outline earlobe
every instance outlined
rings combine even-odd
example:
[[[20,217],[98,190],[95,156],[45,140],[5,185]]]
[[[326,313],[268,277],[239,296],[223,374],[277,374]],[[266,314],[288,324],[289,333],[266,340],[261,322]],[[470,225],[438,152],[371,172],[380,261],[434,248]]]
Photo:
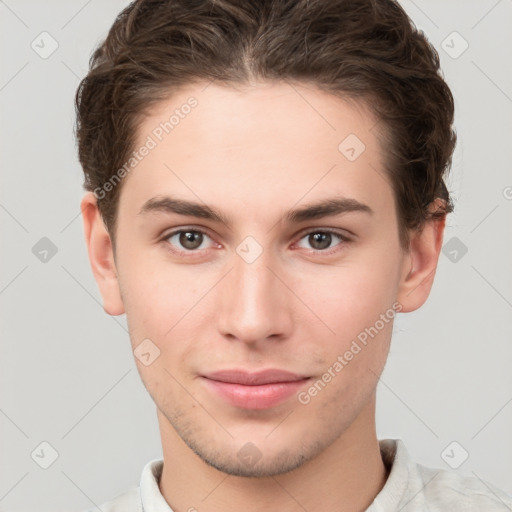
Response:
[[[405,256],[403,262],[402,274],[398,290],[397,299],[402,306],[401,312],[411,312],[422,306],[428,298],[433,284],[439,256],[442,245],[446,216],[439,219],[431,220],[426,222],[422,229],[411,233],[411,239],[409,251]]]
[[[92,192],[87,192],[82,199],[81,206],[85,238],[90,262],[93,273],[103,299],[103,305],[105,312],[111,315],[119,315],[125,312],[121,296],[114,257],[111,239],[98,209],[96,198]]]

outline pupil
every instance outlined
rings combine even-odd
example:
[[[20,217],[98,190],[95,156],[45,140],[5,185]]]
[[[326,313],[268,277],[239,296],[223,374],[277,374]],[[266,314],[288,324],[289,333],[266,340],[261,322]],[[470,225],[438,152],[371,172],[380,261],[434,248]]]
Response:
[[[183,232],[180,237],[180,242],[183,247],[190,249],[195,249],[201,245],[201,233],[197,232]],[[199,243],[196,242],[199,238]]]
[[[331,240],[331,234],[329,233],[313,233],[312,236],[314,243],[312,243],[312,246],[317,249],[324,249],[328,247],[329,247]],[[315,247],[315,246],[320,240],[320,247]]]

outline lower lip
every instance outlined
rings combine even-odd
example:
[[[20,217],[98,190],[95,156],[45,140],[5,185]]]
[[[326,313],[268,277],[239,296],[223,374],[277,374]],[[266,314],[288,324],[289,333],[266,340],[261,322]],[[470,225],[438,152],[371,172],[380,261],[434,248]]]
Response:
[[[206,378],[204,380],[211,389],[231,404],[237,407],[248,409],[265,409],[273,407],[285,401],[297,392],[310,379],[303,379],[298,381],[273,383],[258,385],[246,385],[217,381]]]

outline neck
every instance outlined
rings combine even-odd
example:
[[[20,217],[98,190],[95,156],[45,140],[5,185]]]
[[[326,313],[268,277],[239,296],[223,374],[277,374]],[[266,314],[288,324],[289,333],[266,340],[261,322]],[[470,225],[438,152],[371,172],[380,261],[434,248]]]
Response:
[[[228,475],[204,463],[180,438],[166,419],[158,412],[162,440],[164,465],[159,485],[162,495],[175,512],[180,512],[208,510],[208,512],[236,512],[243,510],[258,512],[270,509],[288,512],[303,510],[310,512],[333,510],[341,512],[353,512],[366,510],[385,484],[387,477],[387,472],[382,460],[375,428],[375,397],[372,398],[349,428],[331,445],[314,459],[307,462],[293,471],[273,477],[257,478],[247,478]]]

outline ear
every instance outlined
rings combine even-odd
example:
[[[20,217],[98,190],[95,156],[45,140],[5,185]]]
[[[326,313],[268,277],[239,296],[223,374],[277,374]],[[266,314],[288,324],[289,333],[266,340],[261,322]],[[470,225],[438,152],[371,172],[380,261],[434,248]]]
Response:
[[[430,293],[433,284],[439,256],[442,245],[446,219],[446,215],[438,219],[427,221],[421,230],[411,232],[410,247],[403,260],[403,268],[397,294],[397,300],[402,306],[401,312],[411,312],[422,306],[426,301]]]
[[[85,237],[90,262],[93,273],[103,299],[103,307],[106,313],[113,315],[119,315],[124,313],[124,306],[122,301],[114,258],[113,249],[110,236],[101,217],[97,204],[96,198],[92,192],[87,192],[82,199],[81,203],[81,207]]]

